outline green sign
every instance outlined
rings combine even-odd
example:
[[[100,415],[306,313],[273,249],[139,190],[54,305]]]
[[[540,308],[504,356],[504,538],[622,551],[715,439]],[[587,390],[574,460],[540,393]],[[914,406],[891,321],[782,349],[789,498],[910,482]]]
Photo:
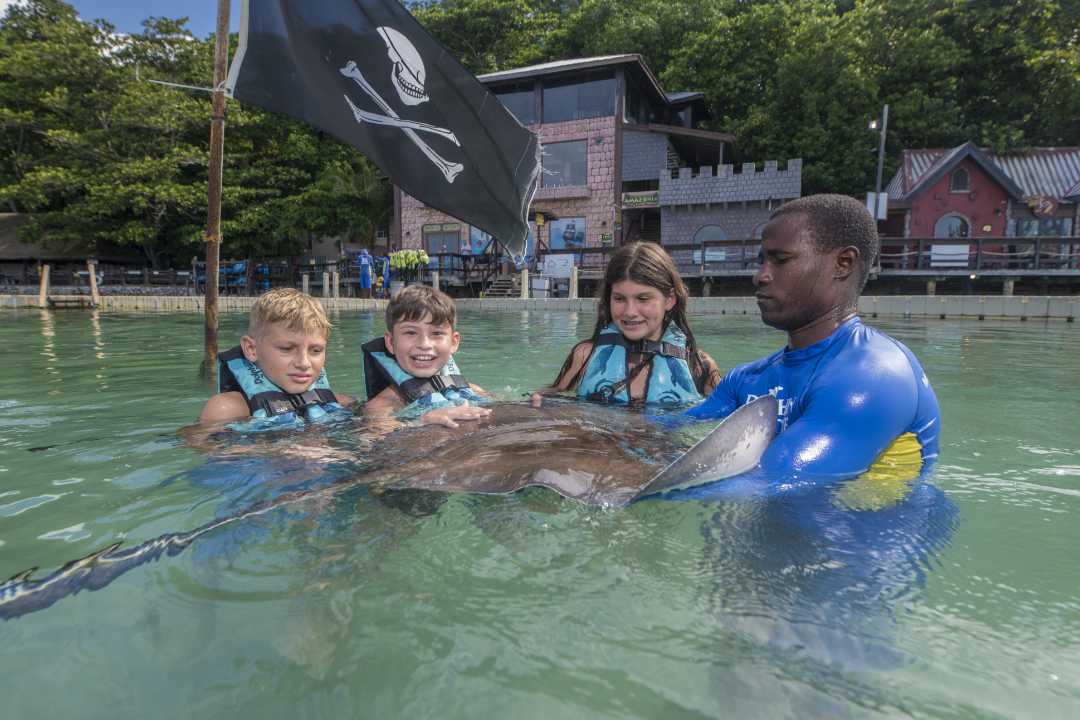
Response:
[[[659,191],[642,191],[640,192],[628,192],[622,194],[622,204],[624,208],[655,207],[659,206]]]
[[[600,241],[602,245],[609,245],[613,243],[613,233],[607,232],[609,233],[600,233]]]

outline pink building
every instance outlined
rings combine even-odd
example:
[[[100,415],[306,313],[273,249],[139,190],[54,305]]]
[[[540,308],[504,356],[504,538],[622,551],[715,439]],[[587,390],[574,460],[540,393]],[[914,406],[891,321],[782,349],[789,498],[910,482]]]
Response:
[[[637,239],[686,246],[706,241],[753,238],[776,206],[801,194],[801,160],[790,160],[783,169],[776,163],[732,165],[732,136],[699,127],[708,118],[704,95],[696,92],[665,93],[639,55],[628,54],[560,61],[485,75],[479,78],[521,122],[539,135],[543,146],[542,181],[530,209],[530,217],[543,220],[539,227],[532,222],[532,252],[617,245]],[[395,215],[390,237],[393,248],[424,248],[431,253],[483,252],[490,240],[482,231],[424,205],[395,187]],[[691,250],[676,255],[678,260],[700,265],[704,258]]]

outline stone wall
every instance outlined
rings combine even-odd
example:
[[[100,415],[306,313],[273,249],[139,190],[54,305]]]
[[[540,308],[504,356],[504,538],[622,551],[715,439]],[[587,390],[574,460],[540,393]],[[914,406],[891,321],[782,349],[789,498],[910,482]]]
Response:
[[[780,206],[779,202],[771,203],[765,201],[729,206],[725,209],[718,205],[701,205],[685,207],[661,207],[661,244],[689,244],[698,230],[704,225],[715,225],[721,227],[730,240],[753,238],[768,220],[771,213]]]
[[[776,161],[765,161],[763,170],[757,172],[755,163],[744,163],[738,173],[732,165],[704,166],[695,171],[691,168],[679,168],[677,177],[672,178],[670,173],[663,173],[660,178],[660,204],[670,206],[769,200],[795,199],[801,196],[801,159],[789,159],[785,170],[780,170]]]
[[[624,130],[622,150],[622,178],[624,182],[651,180],[658,180],[667,166],[667,137],[661,133],[641,132]]]
[[[859,313],[865,320],[880,317],[911,317],[933,319],[1059,319],[1073,322],[1080,314],[1080,296],[995,296],[953,295],[946,296],[862,296],[859,301]],[[459,311],[489,311],[584,312],[592,316],[596,311],[596,299],[461,299],[456,301]],[[202,312],[202,299],[193,297],[113,297],[102,298],[102,310],[118,312]],[[753,297],[690,297],[689,312],[697,314],[756,315],[759,311]],[[320,302],[330,311],[341,310],[380,312],[385,310],[386,300],[334,299],[321,298]],[[0,295],[0,309],[36,308],[38,299],[36,295]],[[225,312],[243,312],[249,310],[255,297],[221,297],[220,311]]]

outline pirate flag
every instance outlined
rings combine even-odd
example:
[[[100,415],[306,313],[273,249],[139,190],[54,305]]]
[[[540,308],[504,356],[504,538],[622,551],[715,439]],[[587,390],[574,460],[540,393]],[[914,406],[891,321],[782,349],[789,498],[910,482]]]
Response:
[[[291,116],[331,134],[363,152],[404,191],[433,208],[446,212],[495,236],[516,256],[526,255],[527,215],[540,172],[540,141],[416,22],[398,0],[342,0],[319,2],[304,0],[243,0],[239,46],[227,79],[227,93],[235,99]]]

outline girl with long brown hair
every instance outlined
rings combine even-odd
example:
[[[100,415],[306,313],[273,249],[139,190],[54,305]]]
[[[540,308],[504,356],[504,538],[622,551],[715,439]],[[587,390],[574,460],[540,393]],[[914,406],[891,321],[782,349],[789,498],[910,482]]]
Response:
[[[582,399],[622,403],[644,403],[673,406],[696,403],[713,391],[721,376],[715,362],[698,347],[686,317],[688,292],[670,256],[656,243],[637,242],[622,247],[612,255],[606,269],[595,328],[591,338],[578,343],[569,354],[553,384],[534,393],[533,401],[539,403],[542,396],[573,391]]]

